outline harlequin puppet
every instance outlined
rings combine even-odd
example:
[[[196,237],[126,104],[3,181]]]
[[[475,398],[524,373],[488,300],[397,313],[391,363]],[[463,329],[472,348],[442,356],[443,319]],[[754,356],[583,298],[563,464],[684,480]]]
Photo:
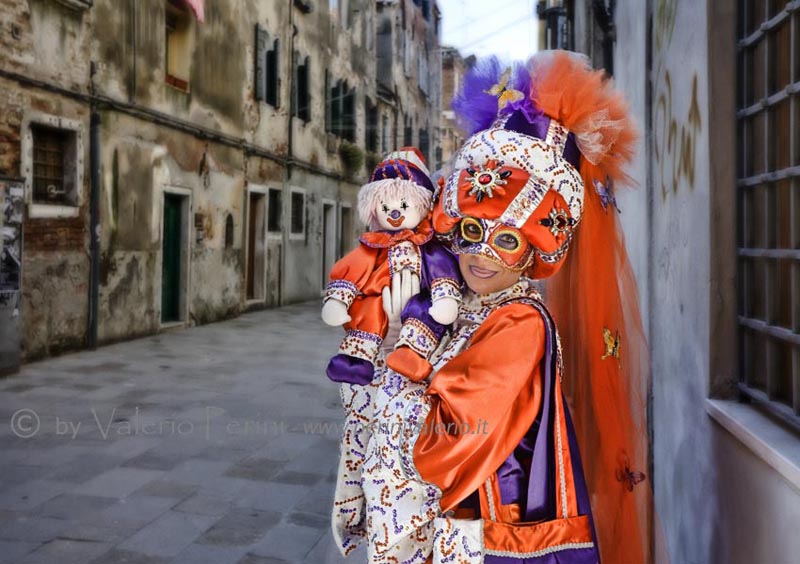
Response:
[[[448,326],[454,321],[461,295],[458,267],[452,254],[434,238],[430,218],[434,188],[422,156],[416,148],[405,148],[391,154],[375,168],[371,176],[371,182],[360,189],[358,196],[358,207],[361,220],[373,229],[360,237],[361,245],[334,265],[326,291],[322,315],[323,320],[330,325],[343,325],[347,333],[336,356],[332,358],[327,368],[327,374],[332,381],[366,385],[373,379],[375,360],[388,326],[387,316],[383,309],[381,291],[391,283],[391,278],[404,270],[410,271],[420,283],[418,316],[405,318],[403,333],[419,354],[430,355]]]
[[[632,347],[618,344],[641,328],[635,301],[621,299],[618,273],[628,268],[616,215],[607,210],[611,181],[625,179],[620,166],[632,156],[633,131],[624,103],[598,72],[591,71],[582,59],[558,51],[540,55],[506,73],[496,60],[477,66],[465,79],[464,91],[453,107],[458,115],[471,121],[471,135],[459,152],[433,216],[435,231],[451,240],[467,287],[452,332],[429,359],[433,368],[430,383],[387,369],[379,376],[372,407],[373,427],[391,430],[372,434],[365,449],[361,482],[363,502],[341,497],[338,483],[333,515],[349,513],[352,502],[365,505],[364,530],[370,563],[483,562],[498,564],[595,564],[602,556],[607,563],[646,562],[647,539],[642,510],[647,488],[640,485],[647,453],[640,448],[647,435],[632,391],[642,384],[627,371],[641,368]],[[554,318],[538,293],[534,279],[556,280],[569,295],[574,314],[558,309],[576,353],[562,353]],[[407,361],[399,348],[386,362],[392,369]],[[346,553],[358,542],[358,530],[339,547]],[[579,448],[591,455],[585,478]],[[592,311],[585,307],[588,296],[599,298]],[[607,330],[615,334],[614,350],[609,350]],[[572,408],[582,417],[573,426]],[[571,408],[564,391],[574,392]]]

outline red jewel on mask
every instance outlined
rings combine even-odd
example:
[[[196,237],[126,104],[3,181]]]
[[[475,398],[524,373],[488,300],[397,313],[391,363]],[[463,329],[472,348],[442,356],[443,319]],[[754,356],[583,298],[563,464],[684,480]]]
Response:
[[[481,166],[477,169],[470,167],[466,169],[471,178],[470,179],[471,187],[469,191],[469,195],[474,196],[479,203],[485,197],[493,198],[495,193],[504,194],[502,187],[507,184],[506,179],[513,173],[509,170],[502,170],[500,165],[495,160],[489,160],[486,164]]]

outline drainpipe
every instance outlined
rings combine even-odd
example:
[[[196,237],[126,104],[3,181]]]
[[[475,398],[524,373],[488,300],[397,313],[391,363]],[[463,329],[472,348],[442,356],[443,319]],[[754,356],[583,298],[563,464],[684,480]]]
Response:
[[[290,61],[288,76],[289,98],[287,121],[287,153],[284,172],[284,186],[282,202],[283,211],[291,211],[291,197],[290,182],[292,177],[293,155],[293,113],[296,102],[295,97],[295,83],[294,79],[295,61],[294,45],[298,30],[294,23],[294,6],[295,0],[288,0],[289,18],[289,27],[291,34],[288,52]],[[282,213],[282,244],[281,253],[280,292],[279,305],[285,304],[289,241],[288,230],[291,226],[287,224],[286,217],[290,218],[290,213]]]
[[[90,128],[90,248],[91,262],[89,304],[89,347],[93,349],[97,348],[98,327],[99,321],[98,314],[99,292],[99,238],[100,170],[100,134],[101,120],[97,105],[93,103],[91,111]],[[95,64],[91,63],[93,75],[95,70]]]

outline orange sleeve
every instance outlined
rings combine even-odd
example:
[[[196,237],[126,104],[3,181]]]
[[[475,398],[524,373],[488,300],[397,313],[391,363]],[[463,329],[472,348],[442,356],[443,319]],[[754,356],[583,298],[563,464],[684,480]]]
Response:
[[[413,457],[414,466],[424,480],[439,487],[442,491],[441,508],[443,512],[453,508],[483,483],[513,451],[532,425],[539,411],[542,393],[540,372],[545,343],[545,326],[539,311],[526,304],[512,304],[499,309],[488,317],[474,335],[469,347],[446,364],[436,373],[426,393],[430,409],[414,446]]]
[[[325,300],[336,299],[346,304],[349,309],[355,298],[363,289],[376,269],[381,249],[369,247],[362,244],[335,263],[330,273],[329,280],[325,293]]]

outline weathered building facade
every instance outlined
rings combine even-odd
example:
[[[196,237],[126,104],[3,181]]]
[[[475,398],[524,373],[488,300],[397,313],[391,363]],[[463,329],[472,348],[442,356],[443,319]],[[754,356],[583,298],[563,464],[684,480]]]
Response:
[[[376,4],[376,24],[375,67],[376,87],[374,112],[368,123],[370,132],[377,132],[373,143],[368,136],[368,149],[374,157],[395,146],[417,146],[433,169],[436,163],[440,101],[441,64],[439,37],[441,16],[437,4],[432,0],[377,0]]]
[[[588,55],[595,66],[611,70],[617,86],[624,92],[641,132],[638,154],[630,171],[639,189],[617,191],[629,252],[639,284],[640,302],[649,338],[651,362],[650,417],[652,461],[650,475],[656,503],[656,540],[668,549],[671,562],[706,564],[716,563],[795,562],[800,551],[800,439],[800,146],[800,4],[796,2],[681,2],[674,0],[598,2],[576,0],[541,2],[549,47],[571,47]]]
[[[381,7],[368,0],[218,0],[210,2],[175,0],[0,0],[0,176],[21,177],[25,189],[19,329],[25,359],[230,317],[250,308],[267,307],[319,297],[329,266],[353,245],[361,228],[355,212],[355,196],[367,173],[366,151],[374,133],[370,112],[377,102],[375,49],[379,10],[394,10],[417,22],[436,7],[426,2],[390,2]],[[425,92],[397,76],[396,95],[405,111],[436,130],[439,98]],[[427,53],[427,81],[438,81],[438,42],[432,27],[424,33],[406,33],[415,62]],[[378,153],[398,147],[395,124],[378,121],[377,135],[390,134]]]
[[[442,47],[442,73],[441,90],[442,110],[439,133],[441,151],[438,161],[439,167],[453,159],[466,138],[465,132],[461,129],[456,121],[454,112],[451,107],[453,99],[463,86],[463,77],[475,61],[475,57],[471,56],[464,59],[456,48],[450,47]]]

